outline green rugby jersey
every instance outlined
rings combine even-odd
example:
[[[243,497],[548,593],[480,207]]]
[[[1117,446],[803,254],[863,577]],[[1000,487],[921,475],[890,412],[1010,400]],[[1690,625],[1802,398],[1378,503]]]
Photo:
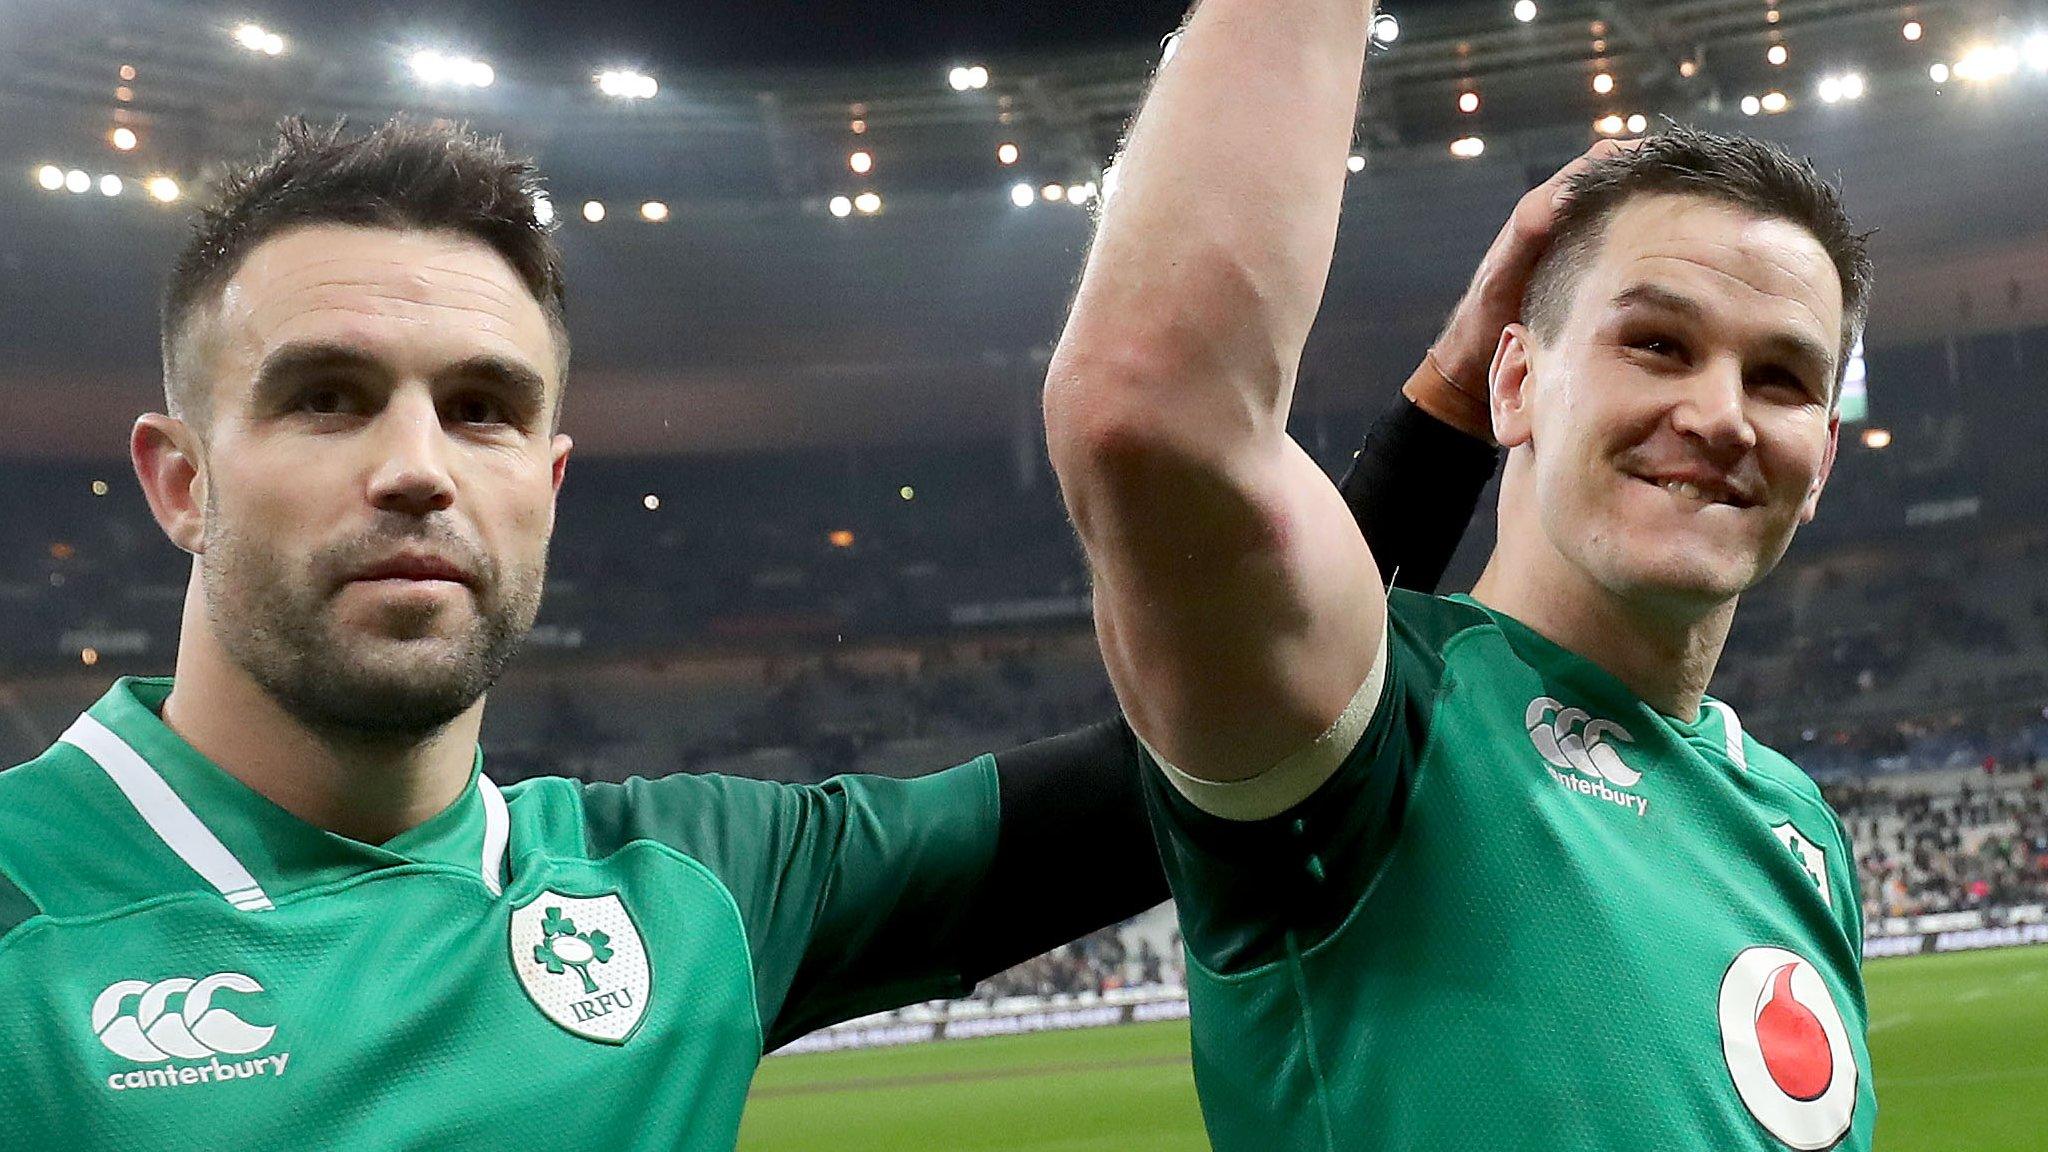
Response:
[[[498,791],[481,772],[450,809],[379,847],[348,840],[295,819],[205,760],[157,718],[170,680],[121,680],[40,759],[0,774],[0,1135],[0,1147],[117,1149],[732,1150],[749,1081],[764,1050],[826,1023],[918,999],[965,994],[971,985],[940,945],[990,862],[996,839],[998,791],[992,757],[911,781],[850,776],[814,788],[693,775],[615,785],[540,778]]]
[[[1709,699],[1695,724],[1658,714],[1602,669],[1466,597],[1390,593],[1387,671],[1377,707],[1358,747],[1315,793],[1272,820],[1225,820],[1197,807],[1159,771],[1145,785],[1187,939],[1196,1083],[1217,1152],[1395,1149],[1627,1149],[1638,1152],[1869,1148],[1875,1113],[1865,1036],[1860,915],[1847,836],[1811,781],[1789,761],[1744,735],[1732,708]]]

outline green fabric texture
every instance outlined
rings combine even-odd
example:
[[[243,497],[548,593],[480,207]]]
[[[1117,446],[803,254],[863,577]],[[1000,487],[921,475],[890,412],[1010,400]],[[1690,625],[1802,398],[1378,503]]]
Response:
[[[1232,826],[1197,811],[1155,771],[1147,789],[1188,941],[1195,1075],[1217,1152],[1628,1148],[1644,1152],[1869,1148],[1876,1110],[1866,1046],[1859,910],[1849,847],[1815,786],[1793,764],[1743,735],[1718,705],[1690,724],[1655,712],[1603,670],[1467,598],[1439,598],[1392,592],[1388,688],[1360,748],[1317,794],[1275,820]]]
[[[988,758],[913,781],[847,778],[809,787],[687,776],[604,786],[546,777],[504,789],[505,863],[492,870],[490,784],[478,777],[447,811],[382,846],[353,842],[297,820],[207,761],[156,718],[170,682],[121,680],[90,713],[158,789],[158,833],[102,764],[113,753],[64,744],[0,777],[0,916],[43,910],[0,938],[0,978],[17,992],[0,1001],[0,1146],[32,1148],[425,1148],[478,1151],[551,1145],[729,1152],[762,1048],[835,1020],[962,988],[947,932],[987,868],[996,839],[996,781]],[[255,911],[226,899],[178,821],[189,818],[262,888]]]

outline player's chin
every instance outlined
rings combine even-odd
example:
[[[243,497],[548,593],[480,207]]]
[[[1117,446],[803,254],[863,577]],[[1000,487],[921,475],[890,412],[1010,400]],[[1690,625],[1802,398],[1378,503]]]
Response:
[[[1633,599],[1663,603],[1704,611],[1740,595],[1757,580],[1759,566],[1755,548],[1722,542],[1666,538],[1637,541],[1620,565],[1613,581]]]

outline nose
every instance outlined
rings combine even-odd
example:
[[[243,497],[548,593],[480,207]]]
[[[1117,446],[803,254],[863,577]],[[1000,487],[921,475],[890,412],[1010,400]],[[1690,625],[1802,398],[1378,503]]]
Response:
[[[1672,425],[1680,434],[1699,441],[1712,451],[1739,452],[1755,446],[1756,434],[1746,406],[1747,392],[1741,365],[1732,359],[1717,359],[1687,381],[1685,392],[1671,414]]]
[[[419,516],[447,509],[454,501],[454,481],[446,460],[447,439],[432,397],[423,393],[395,395],[378,415],[376,433],[371,439],[377,455],[369,480],[368,498],[378,509]]]

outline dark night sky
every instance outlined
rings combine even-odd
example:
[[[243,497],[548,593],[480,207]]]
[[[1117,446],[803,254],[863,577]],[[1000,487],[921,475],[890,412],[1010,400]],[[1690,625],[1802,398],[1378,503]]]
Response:
[[[599,56],[647,66],[776,65],[888,60],[901,63],[1063,48],[1155,42],[1174,28],[1187,8],[1186,0],[1114,0],[1094,3],[996,2],[915,3],[904,0],[670,0],[664,3],[630,3],[623,0],[519,0],[418,0],[344,4],[273,0],[262,14],[301,32],[341,38],[353,35],[444,37],[466,49],[521,58],[557,54],[577,59]]]

